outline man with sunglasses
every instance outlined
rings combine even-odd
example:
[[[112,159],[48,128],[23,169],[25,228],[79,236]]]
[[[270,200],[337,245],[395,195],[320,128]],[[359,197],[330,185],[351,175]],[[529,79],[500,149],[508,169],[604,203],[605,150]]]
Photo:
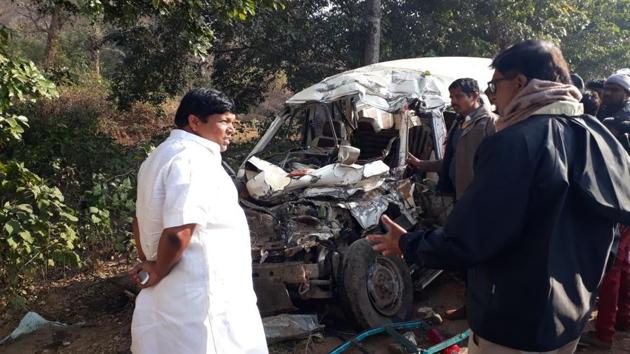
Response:
[[[445,269],[468,268],[467,315],[473,334],[469,342],[469,353],[572,353],[589,318],[611,245],[616,222],[630,222],[630,157],[611,133],[593,117],[582,114],[581,93],[571,83],[568,67],[559,48],[549,42],[530,40],[516,44],[497,55],[491,64],[495,71],[488,88],[495,98],[500,117],[496,123],[497,133],[485,139],[477,151],[474,180],[455,207],[444,229],[430,229],[408,232],[384,215],[383,222],[389,231],[383,235],[369,235],[373,248],[387,256],[400,256],[423,267]]]

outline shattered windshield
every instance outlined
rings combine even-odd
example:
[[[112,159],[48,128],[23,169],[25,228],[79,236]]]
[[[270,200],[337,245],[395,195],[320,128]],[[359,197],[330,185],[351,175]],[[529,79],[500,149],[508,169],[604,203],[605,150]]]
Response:
[[[263,150],[256,154],[256,156],[263,159],[271,162],[275,164],[281,164],[288,152],[301,150],[305,148],[305,135],[304,137],[305,128],[304,124],[307,118],[308,111],[307,109],[303,109],[297,111],[289,116],[283,123],[282,125]]]

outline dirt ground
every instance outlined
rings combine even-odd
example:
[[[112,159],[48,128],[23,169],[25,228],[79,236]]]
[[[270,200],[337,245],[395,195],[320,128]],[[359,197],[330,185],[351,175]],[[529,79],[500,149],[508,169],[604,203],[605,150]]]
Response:
[[[125,286],[121,282],[110,280],[113,275],[124,273],[129,266],[125,261],[113,261],[104,264],[96,271],[89,274],[79,274],[70,278],[55,281],[40,287],[36,295],[37,299],[29,304],[29,309],[38,313],[48,320],[55,320],[72,325],[65,328],[47,328],[20,338],[11,344],[0,346],[0,353],[15,354],[38,353],[92,354],[109,353],[119,354],[130,353],[130,325],[133,308],[133,295],[125,290]],[[270,354],[324,354],[356,334],[337,315],[334,306],[319,311],[320,317],[326,328],[321,335],[314,335],[307,339],[270,345]],[[446,309],[458,306],[463,300],[463,284],[450,274],[444,274],[422,293],[416,294],[415,308],[429,307],[442,314]],[[366,341],[364,347],[371,353],[400,353],[391,344],[391,340],[385,336],[379,336]],[[581,348],[577,352],[584,353],[630,353],[630,333],[617,333],[613,351],[598,351]],[[13,330],[26,311],[20,312],[6,312],[0,316],[0,338],[3,338]],[[465,321],[446,321],[437,328],[446,335],[454,335],[463,331],[468,327]],[[426,339],[421,331],[416,331],[416,336],[421,347],[426,347]],[[462,344],[462,353],[466,354],[465,344]],[[347,353],[361,353],[355,349]]]

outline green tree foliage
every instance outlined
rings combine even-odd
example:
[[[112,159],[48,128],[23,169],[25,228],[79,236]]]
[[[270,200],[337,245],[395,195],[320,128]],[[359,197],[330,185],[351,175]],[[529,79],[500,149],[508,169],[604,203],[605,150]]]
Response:
[[[5,162],[0,160],[0,224],[4,226],[0,233],[0,254],[2,261],[0,272],[0,284],[4,290],[13,290],[33,272],[44,266],[78,266],[79,257],[75,250],[75,243],[78,238],[75,231],[77,219],[73,211],[64,202],[64,198],[59,188],[48,186],[43,179],[26,169],[22,163],[12,160]]]
[[[235,100],[243,108],[258,102],[270,83],[279,72],[286,73],[290,89],[297,90],[318,81],[324,77],[361,65],[363,56],[363,37],[366,24],[361,15],[365,10],[362,2],[346,0],[331,1],[325,0],[289,1],[282,10],[261,9],[257,16],[229,25],[218,24],[216,28],[216,39],[211,51],[213,58],[212,84],[230,94]]]
[[[605,78],[618,69],[630,66],[630,1],[614,1],[581,1],[579,8],[585,15],[583,20],[578,24],[578,28],[562,39],[561,43],[565,56],[576,72],[585,74],[588,79]]]
[[[630,0],[609,1],[605,0],[529,0],[525,1],[505,0],[473,1],[449,0],[381,0],[383,8],[381,48],[381,61],[413,57],[454,55],[492,57],[502,49],[518,41],[535,38],[550,40],[560,45],[573,70],[586,78],[605,77],[616,69],[626,66],[630,55],[629,17]],[[261,10],[258,15],[234,26],[216,26],[216,41],[211,51],[214,56],[212,83],[237,98],[237,102],[256,103],[269,81],[279,72],[286,74],[289,88],[299,90],[330,75],[362,65],[366,26],[366,1],[332,0],[306,0],[298,2],[289,2],[285,8],[278,11]]]
[[[115,24],[118,30],[107,37],[125,53],[120,69],[112,78],[112,91],[120,106],[127,109],[133,101],[138,100],[160,103],[169,95],[173,95],[183,90],[194,75],[196,64],[207,59],[207,52],[211,47],[215,34],[213,27],[221,25],[229,26],[240,20],[244,20],[255,14],[258,8],[277,10],[281,6],[278,0],[241,0],[221,1],[217,0],[155,1],[136,1],[119,0],[104,3],[105,20]]]
[[[31,273],[42,266],[67,265],[78,265],[79,257],[74,251],[77,237],[75,231],[77,219],[72,210],[64,202],[63,196],[58,188],[49,186],[44,180],[24,167],[23,163],[0,154],[0,226],[0,259],[2,263],[0,270],[0,290],[13,292],[21,281]],[[0,123],[1,151],[5,152],[11,144],[15,144],[21,139],[28,121],[26,117],[12,113],[16,103],[43,98],[54,98],[57,94],[55,86],[45,79],[32,62],[10,56],[6,49],[9,32],[3,27],[0,31]]]
[[[168,16],[160,17],[145,26],[137,26],[121,31],[111,33],[107,38],[125,53],[120,70],[116,70],[111,77],[111,85],[113,94],[121,107],[127,109],[136,101],[143,101],[158,104],[162,103],[166,98],[180,93],[194,77],[196,65],[199,61],[192,54],[200,49],[191,44],[190,33],[175,30],[181,22],[187,21],[186,15],[182,13],[172,13]]]
[[[102,36],[97,40],[83,27],[63,27],[79,35],[62,37],[60,50],[63,63],[60,68],[51,68],[51,75],[59,82],[73,82],[71,63],[81,63],[85,66],[89,56],[78,53],[77,48],[108,46],[104,76],[111,85],[112,95],[120,106],[127,108],[136,100],[158,103],[194,85],[211,85],[223,89],[236,99],[241,111],[256,104],[276,75],[286,75],[288,86],[296,91],[327,76],[363,65],[366,27],[366,0],[315,0],[293,1],[271,0],[188,0],[182,1],[116,0],[104,2],[97,0],[34,0],[46,13],[60,6],[68,13],[104,24]],[[615,69],[626,65],[630,46],[628,42],[628,0],[528,0],[524,1],[506,0],[472,1],[450,0],[382,0],[383,13],[382,22],[381,60],[440,55],[466,55],[490,57],[517,40],[542,37],[560,44],[574,70],[587,78],[606,76]]]
[[[535,38],[550,40],[560,45],[573,71],[587,78],[605,78],[617,69],[628,66],[630,51],[630,0],[561,0],[539,0],[517,1],[511,0],[465,1],[454,0],[440,1],[422,1],[400,0],[387,2],[384,29],[384,44],[388,59],[430,55],[471,55],[491,57],[514,42]],[[404,38],[405,46],[396,38]]]
[[[10,34],[5,28],[0,28],[0,150],[9,143],[20,139],[25,127],[27,126],[27,121],[26,117],[12,113],[11,109],[15,103],[40,97],[49,98],[55,97],[57,94],[54,84],[48,81],[36,67],[33,62],[19,58],[11,57],[6,48]]]
[[[22,141],[9,152],[13,158],[22,161],[32,171],[43,176],[63,190],[67,205],[75,211],[79,225],[77,229],[81,251],[94,256],[112,256],[126,250],[131,244],[131,219],[135,210],[135,178],[140,163],[147,155],[144,144],[140,146],[123,146],[101,131],[100,127],[104,119],[115,112],[113,105],[106,101],[107,91],[101,86],[94,84],[89,88],[81,87],[63,88],[57,101],[21,106],[22,111],[30,117],[31,127],[24,133]]]

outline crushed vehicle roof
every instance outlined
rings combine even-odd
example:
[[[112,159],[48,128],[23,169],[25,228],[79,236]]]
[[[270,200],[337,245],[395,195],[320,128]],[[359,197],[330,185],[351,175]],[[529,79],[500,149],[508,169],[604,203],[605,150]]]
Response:
[[[388,112],[394,112],[400,109],[408,100],[419,97],[427,109],[441,107],[450,102],[448,88],[451,82],[461,77],[471,77],[477,80],[483,93],[487,85],[486,80],[492,76],[491,60],[486,58],[466,57],[432,57],[428,58],[403,59],[374,64],[341,73],[327,78],[297,93],[285,102],[290,106],[318,102],[329,103],[345,96],[357,94],[359,101]]]

